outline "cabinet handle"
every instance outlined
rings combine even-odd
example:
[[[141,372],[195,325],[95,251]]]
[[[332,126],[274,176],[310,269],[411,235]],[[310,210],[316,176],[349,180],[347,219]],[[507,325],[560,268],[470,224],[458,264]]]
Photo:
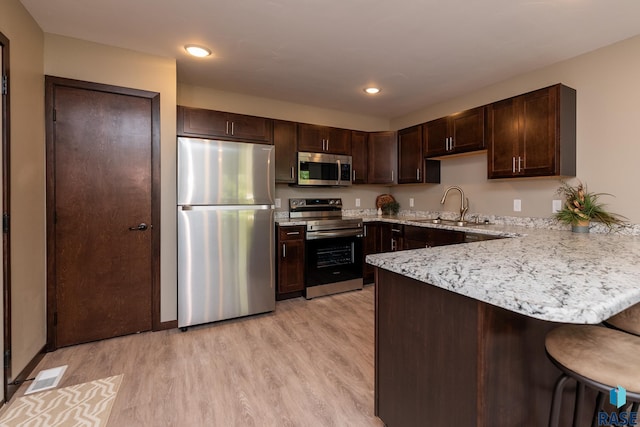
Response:
[[[326,142],[326,150],[329,151],[329,139],[327,139]]]
[[[516,172],[516,168],[515,164],[516,160],[515,156],[513,157],[512,158],[512,173],[515,173]]]
[[[233,137],[234,133],[234,122],[231,122],[231,134]]]
[[[395,239],[392,238],[391,241],[391,250],[394,251],[395,251],[396,245]]]
[[[449,138],[448,136],[445,140],[445,151],[449,151]]]
[[[518,157],[518,172],[520,173],[522,170],[522,159],[519,155]]]
[[[450,142],[449,147],[449,151],[453,151],[454,147],[454,139],[453,137],[449,137]]]
[[[291,166],[291,179],[294,179],[295,178],[294,173],[294,168],[295,167]]]
[[[282,245],[282,257],[285,258],[286,258],[286,245],[284,242]]]
[[[364,232],[364,237],[367,237],[368,232],[367,231],[368,228],[367,225],[365,225],[363,226]]]
[[[229,132],[229,122],[227,119],[226,124],[225,134],[227,134],[228,136]]]
[[[285,234],[290,235],[298,235],[301,233],[298,231],[294,232],[288,232]]]
[[[417,180],[419,183],[420,179],[420,170],[419,168],[415,171],[417,171]]]
[[[391,173],[391,181],[394,182],[394,170],[392,170]]]
[[[353,173],[353,180],[355,183],[356,179],[356,171],[354,168]]]

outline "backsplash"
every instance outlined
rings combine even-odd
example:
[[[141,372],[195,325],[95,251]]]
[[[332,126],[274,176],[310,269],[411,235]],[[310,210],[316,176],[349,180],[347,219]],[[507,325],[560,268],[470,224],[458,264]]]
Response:
[[[558,223],[555,219],[551,218],[521,217],[493,215],[478,213],[470,213],[465,217],[471,222],[475,222],[477,217],[479,222],[483,222],[486,220],[493,224],[512,226],[519,226],[533,228],[540,228],[556,230],[570,230],[570,226],[565,224]],[[623,235],[636,236],[640,236],[640,224],[629,224],[615,225],[610,229],[602,223],[591,223],[590,232],[595,233],[617,233]],[[435,218],[440,217],[447,220],[458,220],[459,214],[455,212],[427,211],[401,210],[398,215],[398,218]],[[370,217],[378,215],[376,209],[344,209],[342,215],[352,217]],[[278,211],[275,215],[276,220],[283,220],[289,217],[288,211]]]

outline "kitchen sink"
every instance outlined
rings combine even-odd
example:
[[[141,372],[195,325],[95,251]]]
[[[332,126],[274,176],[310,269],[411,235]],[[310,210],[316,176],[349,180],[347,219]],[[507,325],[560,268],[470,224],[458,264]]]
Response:
[[[448,220],[437,218],[433,219],[415,219],[410,221],[419,222],[426,222],[436,224],[448,225],[459,226],[465,226],[470,223],[468,221]]]

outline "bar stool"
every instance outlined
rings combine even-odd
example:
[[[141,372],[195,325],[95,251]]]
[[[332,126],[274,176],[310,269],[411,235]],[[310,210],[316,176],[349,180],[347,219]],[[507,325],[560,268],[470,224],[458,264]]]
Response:
[[[607,326],[612,327],[619,330],[640,336],[640,302],[603,322]]]
[[[569,379],[574,379],[577,383],[573,420],[573,426],[577,427],[585,386],[592,388],[599,393],[592,425],[596,425],[598,411],[611,389],[619,385],[625,388],[628,402],[633,402],[632,411],[637,411],[640,400],[640,343],[640,337],[620,331],[599,326],[587,325],[563,325],[549,332],[545,340],[545,346],[549,359],[563,372],[557,381],[554,389],[549,421],[549,427],[557,427],[559,421],[563,389]]]

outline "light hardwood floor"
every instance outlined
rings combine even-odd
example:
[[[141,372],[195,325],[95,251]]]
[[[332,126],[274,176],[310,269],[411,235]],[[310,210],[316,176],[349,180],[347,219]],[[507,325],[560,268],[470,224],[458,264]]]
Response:
[[[35,371],[67,364],[68,368],[61,382],[62,387],[122,373],[124,378],[110,418],[109,426],[374,426],[383,426],[382,421],[373,415],[374,391],[374,287],[369,285],[364,290],[345,293],[307,301],[301,298],[278,302],[274,313],[194,327],[183,333],[178,330],[144,333],[66,348],[47,354]],[[15,396],[20,396],[26,388],[25,383]]]

